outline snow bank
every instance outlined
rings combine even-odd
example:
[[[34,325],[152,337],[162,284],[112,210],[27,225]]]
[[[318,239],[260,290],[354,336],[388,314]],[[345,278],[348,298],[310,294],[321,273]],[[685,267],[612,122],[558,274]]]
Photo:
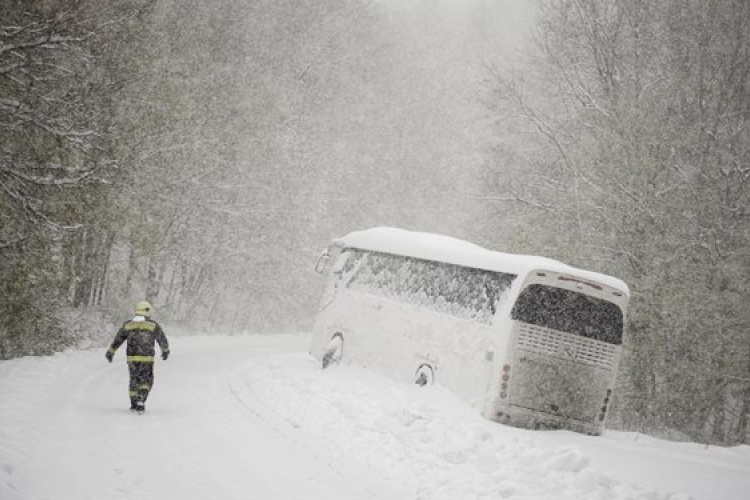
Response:
[[[343,366],[323,371],[304,354],[280,356],[249,367],[242,375],[242,385],[249,404],[264,408],[301,433],[314,437],[327,446],[331,454],[340,454],[345,460],[358,462],[384,480],[404,485],[408,491],[408,498],[429,499],[612,499],[688,499],[691,493],[724,492],[727,498],[741,498],[750,487],[750,480],[742,470],[742,462],[750,459],[750,447],[741,447],[732,458],[727,457],[722,449],[684,448],[680,445],[652,439],[633,440],[626,434],[610,433],[604,438],[594,438],[568,432],[537,432],[511,428],[487,421],[448,391],[436,386],[424,388],[395,383],[383,376],[356,368]],[[684,478],[671,472],[696,463],[706,468],[702,471],[687,467],[698,481],[686,482],[694,491],[681,493]],[[614,467],[606,466],[615,454]],[[637,484],[646,480],[651,489]],[[653,455],[654,444],[659,451]]]

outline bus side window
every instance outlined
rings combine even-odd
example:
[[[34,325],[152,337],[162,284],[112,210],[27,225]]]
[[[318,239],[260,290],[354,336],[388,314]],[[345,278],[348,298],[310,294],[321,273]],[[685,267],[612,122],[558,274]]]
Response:
[[[486,324],[490,323],[497,310],[497,305],[504,291],[509,287],[515,276],[507,274],[400,256],[373,252],[363,255],[358,252],[353,260],[361,263],[347,282],[348,286],[386,297],[407,302],[466,319],[473,319]]]
[[[332,270],[332,274],[339,274],[343,271],[347,261],[350,255],[350,252],[346,251],[340,254],[338,258],[334,263]]]

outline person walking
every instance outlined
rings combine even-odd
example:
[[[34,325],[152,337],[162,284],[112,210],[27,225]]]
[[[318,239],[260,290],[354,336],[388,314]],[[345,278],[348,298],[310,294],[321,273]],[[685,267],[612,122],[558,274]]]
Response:
[[[145,403],[153,386],[154,374],[155,343],[159,343],[162,360],[167,360],[170,353],[168,342],[163,330],[157,322],[151,319],[153,311],[152,305],[147,301],[140,301],[135,308],[135,316],[123,324],[105,355],[106,359],[111,363],[118,348],[127,340],[127,350],[126,355],[130,378],[129,383],[129,392],[131,404],[130,410],[142,414],[145,410]]]

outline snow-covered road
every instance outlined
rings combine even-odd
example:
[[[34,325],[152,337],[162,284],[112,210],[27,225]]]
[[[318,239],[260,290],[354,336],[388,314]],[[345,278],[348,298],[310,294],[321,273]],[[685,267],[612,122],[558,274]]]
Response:
[[[88,499],[453,499],[458,498],[561,499],[687,498],[733,500],[747,499],[750,488],[750,446],[727,449],[664,442],[645,437],[612,432],[598,439],[565,432],[540,433],[509,428],[482,420],[477,412],[438,386],[424,388],[396,383],[377,374],[346,366],[323,372],[305,353],[309,336],[171,337],[173,357],[156,365],[155,386],[143,417],[127,411],[127,372],[121,351],[110,366],[103,358],[103,349],[0,362],[0,500]]]
[[[7,500],[145,498],[163,499],[298,498],[370,498],[359,479],[344,477],[317,456],[311,455],[278,431],[239,396],[232,386],[233,375],[277,352],[292,349],[286,341],[239,341],[235,338],[217,338],[204,341],[173,339],[173,358],[155,366],[155,384],[145,416],[132,415],[128,410],[127,371],[121,351],[110,366],[103,358],[103,351],[73,352],[49,358],[15,360],[0,365],[0,498]]]

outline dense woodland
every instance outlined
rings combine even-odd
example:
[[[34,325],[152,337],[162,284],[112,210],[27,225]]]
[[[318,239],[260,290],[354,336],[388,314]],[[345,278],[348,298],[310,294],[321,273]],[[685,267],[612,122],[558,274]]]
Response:
[[[313,270],[317,255],[333,236],[379,224],[451,234],[502,251],[541,254],[622,278],[631,286],[632,300],[618,398],[611,426],[698,441],[728,444],[746,441],[750,408],[750,250],[750,3],[740,0],[543,0],[521,64],[510,64],[501,38],[482,64],[467,63],[461,52],[447,55],[457,66],[447,73],[415,47],[425,43],[444,58],[451,48],[438,39],[420,40],[424,27],[439,22],[441,2],[413,1],[417,15],[406,28],[387,3],[362,0],[125,0],[2,0],[0,20],[0,359],[49,353],[102,338],[144,296],[156,305],[159,319],[175,328],[221,332],[276,332],[309,330],[322,284]],[[465,20],[485,40],[493,40],[498,3],[475,0]]]

